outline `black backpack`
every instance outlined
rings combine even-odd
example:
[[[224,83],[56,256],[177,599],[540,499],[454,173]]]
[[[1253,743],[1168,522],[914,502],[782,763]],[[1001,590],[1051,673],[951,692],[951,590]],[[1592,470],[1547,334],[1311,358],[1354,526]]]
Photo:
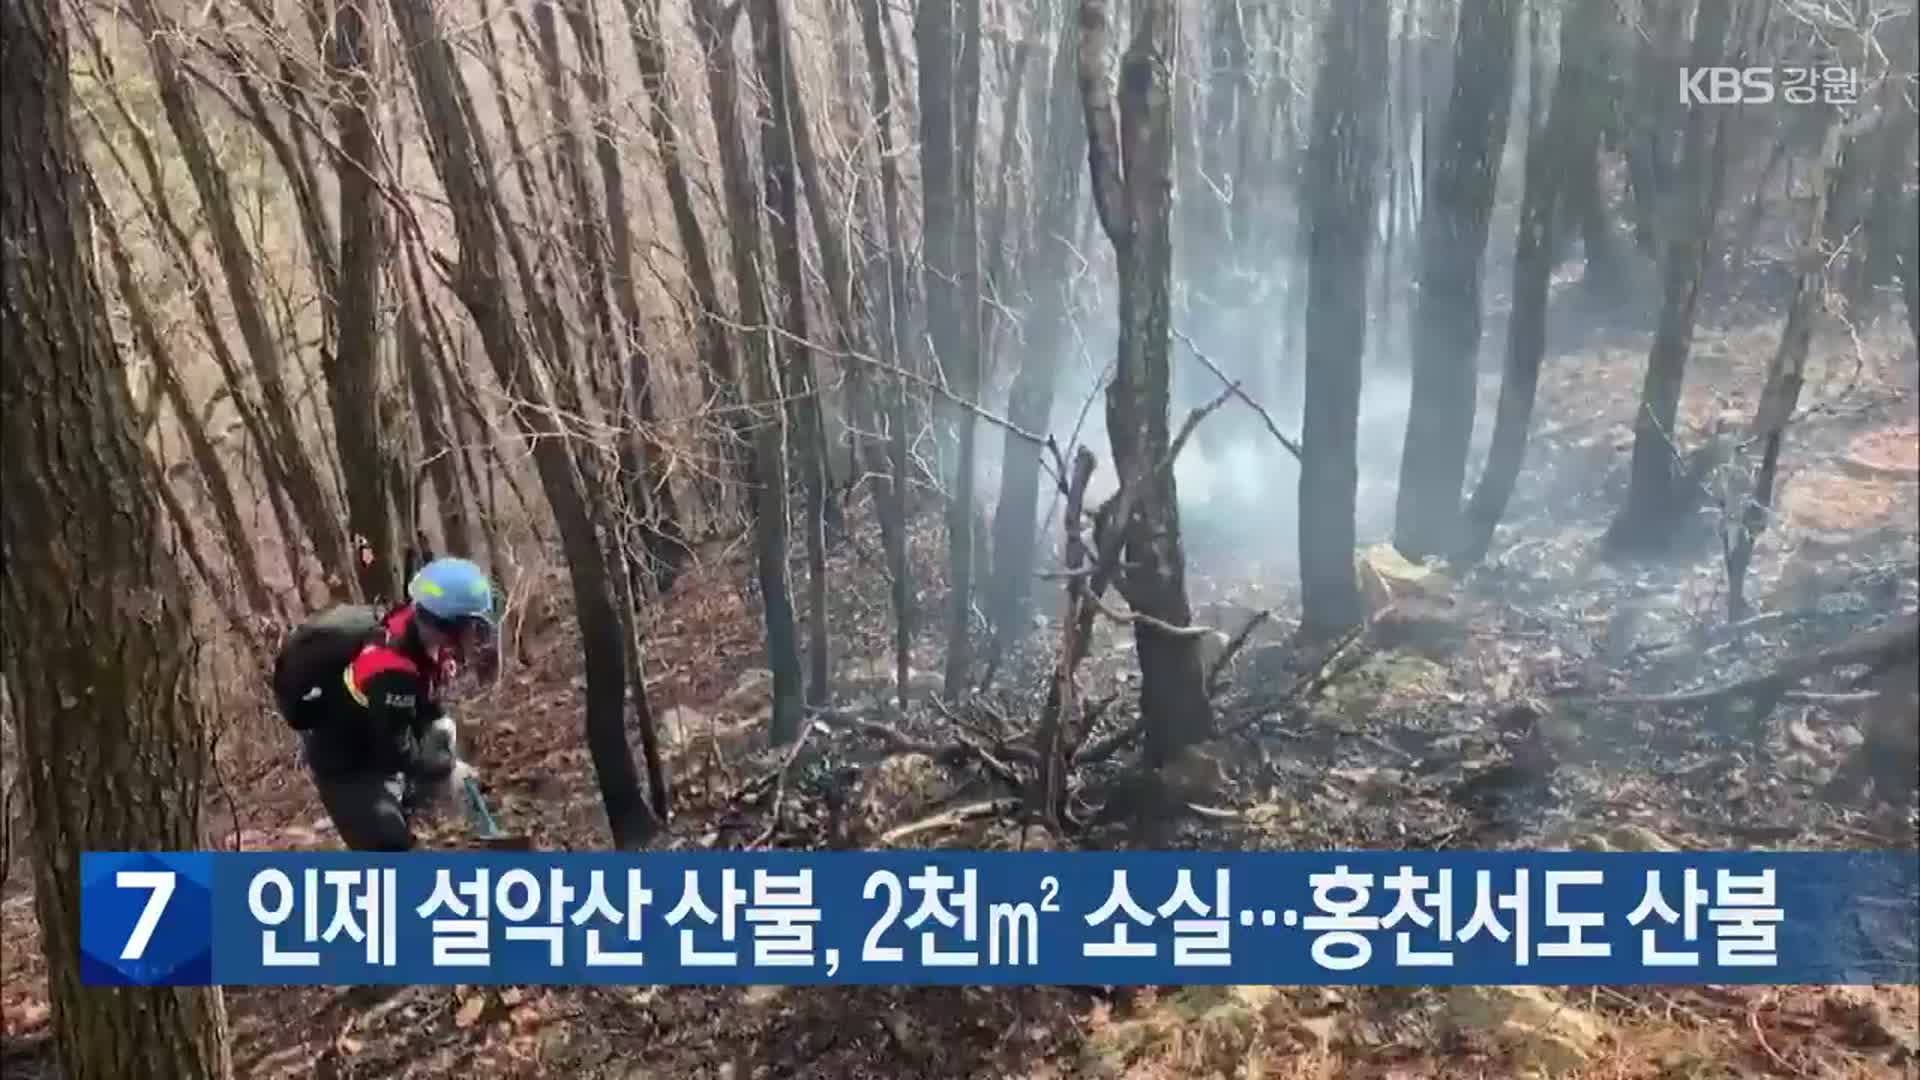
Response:
[[[365,646],[385,638],[384,609],[371,605],[340,605],[324,612],[296,628],[283,645],[274,665],[273,687],[283,718],[296,731],[311,731],[321,723],[345,691],[344,672]]]

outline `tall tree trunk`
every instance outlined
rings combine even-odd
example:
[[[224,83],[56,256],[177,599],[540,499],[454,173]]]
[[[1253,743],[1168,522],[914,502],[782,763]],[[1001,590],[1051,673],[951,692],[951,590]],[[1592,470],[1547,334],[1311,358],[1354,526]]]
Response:
[[[1618,247],[1615,242],[1605,183],[1605,152],[1601,140],[1603,128],[1601,116],[1608,103],[1596,92],[1589,99],[1588,107],[1597,112],[1588,129],[1589,144],[1584,153],[1585,167],[1574,170],[1573,177],[1577,184],[1572,210],[1581,232],[1585,266],[1581,287],[1591,303],[1601,310],[1611,308],[1621,298],[1625,282]]]
[[[233,1075],[223,997],[219,988],[101,988],[82,985],[79,853],[89,851],[191,851],[203,846],[200,811],[210,764],[207,720],[195,696],[197,653],[189,587],[172,555],[152,543],[161,527],[122,360],[117,353],[90,254],[91,224],[81,151],[73,129],[66,29],[44,0],[8,0],[0,5],[0,227],[9,249],[0,274],[0,341],[8,366],[0,387],[0,475],[8,495],[0,504],[0,553],[7,569],[0,587],[0,617],[12,631],[0,638],[0,666],[17,721],[30,827],[35,900],[61,1075],[71,1080],[201,1077],[223,1080]]]
[[[1917,352],[1920,352],[1920,192],[1916,192],[1909,200],[1904,234],[1907,240],[1906,248],[1902,256],[1902,276],[1904,283],[1904,294],[1910,333]]]
[[[193,256],[194,247],[172,206],[155,149],[116,86],[111,63],[92,27],[83,25],[80,30],[88,43],[94,65],[103,75],[108,93],[140,164],[150,192],[142,193],[131,168],[97,114],[93,116],[102,144],[142,205],[145,214],[166,239],[163,245],[183,280],[197,284],[187,290],[209,352],[226,385],[226,394],[255,450],[264,475],[267,500],[280,533],[289,575],[301,604],[305,604],[306,553],[287,503],[289,486],[269,425],[246,391],[242,368],[230,349],[220,317],[215,310],[199,264]]]
[[[402,301],[398,316],[398,356],[408,380],[413,402],[412,414],[420,426],[422,466],[433,489],[445,547],[451,551],[471,553],[474,549],[465,496],[461,489],[456,463],[463,452],[452,431],[426,355],[426,346],[418,318],[408,302]]]
[[[900,707],[906,709],[915,605],[907,547],[909,440],[910,411],[906,372],[914,368],[915,349],[910,328],[911,293],[907,275],[901,209],[901,185],[894,146],[893,95],[882,37],[882,0],[858,0],[863,48],[868,61],[882,194],[883,255],[887,288],[880,292],[882,355],[895,372],[890,382],[888,402],[888,484],[882,496],[882,513],[895,523],[887,552],[895,630],[895,665],[896,693]]]
[[[273,440],[271,450],[278,458],[292,504],[317,551],[336,598],[353,592],[352,554],[347,536],[327,497],[318,472],[301,443],[300,430],[282,368],[282,356],[257,289],[254,261],[241,230],[228,177],[217,161],[179,59],[171,42],[171,27],[162,22],[150,0],[133,0],[130,10],[142,29],[153,68],[157,91],[193,182],[226,279],[235,318],[254,364]]]
[[[279,610],[262,576],[254,550],[254,541],[241,516],[226,468],[182,384],[177,363],[166,344],[136,279],[119,230],[94,188],[90,202],[106,242],[105,249],[114,270],[136,339],[149,356],[158,390],[173,409],[208,494],[210,505],[219,524],[251,612],[267,618]],[[93,189],[91,176],[82,178]]]
[[[1675,110],[1680,107],[1676,94],[1678,67],[1674,50],[1680,47],[1695,0],[1651,0],[1643,5],[1634,85],[1638,96],[1637,121],[1629,141],[1628,159],[1636,209],[1635,230],[1636,245],[1648,256],[1659,258],[1659,236],[1665,224],[1665,205],[1674,183],[1675,154],[1674,149]]]
[[[646,97],[647,125],[657,147],[683,261],[697,307],[694,317],[694,331],[701,358],[702,391],[709,404],[727,414],[726,436],[720,443],[722,473],[729,481],[750,477],[748,418],[740,406],[740,375],[730,341],[709,243],[694,203],[692,189],[674,116],[677,96],[667,65],[667,56],[660,19],[660,0],[621,0]],[[724,497],[714,494],[716,509]]]
[[[1605,549],[1615,554],[1656,551],[1669,541],[1681,502],[1678,439],[1675,423],[1694,326],[1697,303],[1713,239],[1726,158],[1727,109],[1698,105],[1688,112],[1674,220],[1667,232],[1674,237],[1664,256],[1664,301],[1649,356],[1636,417],[1631,477],[1626,500],[1606,536]],[[1735,0],[1701,0],[1689,64],[1706,67],[1725,55]]]
[[[1422,344],[1412,355],[1411,404],[1399,480],[1395,526],[1395,547],[1411,558],[1453,553],[1459,546],[1463,486],[1477,403],[1477,357],[1482,331],[1481,270],[1509,125],[1519,0],[1463,0],[1454,47],[1454,80],[1439,153],[1428,174],[1429,187],[1420,230],[1420,279],[1415,311],[1415,339]]]
[[[1302,631],[1310,638],[1339,633],[1363,617],[1354,565],[1358,416],[1365,342],[1368,272],[1374,229],[1376,173],[1379,159],[1388,31],[1386,4],[1369,2],[1337,6],[1327,13],[1321,39],[1321,68],[1313,93],[1314,127],[1304,186],[1309,272],[1305,356],[1305,409],[1299,489],[1299,545],[1302,582]]]
[[[1513,492],[1523,461],[1546,339],[1547,307],[1556,236],[1553,226],[1559,211],[1568,171],[1580,161],[1570,149],[1584,144],[1588,136],[1581,129],[1594,115],[1584,104],[1597,82],[1591,55],[1580,50],[1608,14],[1610,0],[1577,0],[1561,23],[1561,59],[1546,131],[1529,140],[1524,163],[1524,185],[1511,281],[1512,313],[1508,321],[1507,350],[1493,433],[1484,470],[1468,507],[1458,559],[1471,565],[1484,557]]]
[[[764,200],[773,235],[776,269],[784,302],[785,335],[778,348],[793,396],[793,419],[806,499],[805,522],[809,577],[809,674],[807,704],[817,709],[826,706],[830,693],[830,676],[824,522],[826,495],[826,446],[821,404],[815,383],[813,350],[810,344],[799,216],[799,181],[794,134],[795,123],[785,28],[778,0],[749,0],[747,12],[762,82],[768,89],[768,104],[761,116],[761,159],[765,174]]]
[[[453,274],[457,294],[472,316],[489,359],[513,406],[513,418],[533,444],[533,457],[557,525],[569,571],[587,681],[585,732],[615,846],[625,849],[645,844],[657,823],[642,793],[624,726],[628,665],[621,621],[613,599],[613,582],[569,444],[561,435],[538,376],[524,346],[500,266],[500,246],[492,203],[482,178],[492,174],[491,157],[470,124],[461,77],[430,0],[389,0],[421,100],[434,167],[447,194],[460,247]]]
[[[762,238],[760,201],[755,197],[748,152],[740,121],[738,66],[732,40],[738,8],[723,10],[717,0],[695,0],[694,23],[706,59],[711,111],[720,149],[721,167],[746,359],[750,407],[754,414],[752,481],[756,559],[774,698],[769,737],[775,745],[790,743],[801,734],[804,703],[797,637],[787,569],[788,495],[784,415],[769,327],[766,286],[761,272]]]
[[[1796,259],[1795,275],[1785,323],[1749,434],[1762,441],[1762,457],[1749,494],[1726,528],[1726,566],[1730,622],[1739,622],[1748,616],[1745,581],[1757,540],[1768,524],[1784,437],[1803,387],[1805,367],[1823,292],[1827,255],[1820,248],[1828,198],[1836,175],[1843,130],[1836,124],[1825,133],[1820,174],[1815,180],[1815,199]]]
[[[1077,54],[1061,18],[1044,121],[1033,126],[1041,134],[1034,185],[1041,198],[1025,277],[1032,285],[1021,362],[1009,392],[1008,418],[1013,426],[1028,432],[1044,430],[1052,416],[1062,353],[1069,340],[1076,287],[1071,269],[1077,253],[1071,237],[1081,217],[1087,147],[1085,124],[1078,109]],[[1001,463],[1001,481],[992,533],[993,568],[987,612],[994,632],[990,647],[990,667],[1009,648],[1024,638],[1035,570],[1041,457],[1024,437],[1010,429],[1004,435]]]
[[[621,432],[618,455],[629,513],[639,517],[640,548],[652,564],[644,569],[623,540],[620,548],[636,586],[644,579],[660,594],[669,589],[690,556],[676,496],[668,472],[668,449],[658,437],[659,418],[653,362],[649,355],[640,316],[622,162],[615,136],[616,122],[608,97],[604,44],[588,0],[562,0],[562,9],[583,60],[579,81],[588,103],[595,153],[605,205],[603,217],[582,184],[576,209],[597,241],[603,234],[612,263],[601,267],[620,317],[611,339],[610,361],[624,352],[627,360],[622,401],[609,404],[632,418],[636,428]]]
[[[1120,592],[1136,612],[1163,626],[1136,619],[1133,632],[1141,673],[1141,705],[1150,767],[1162,765],[1212,732],[1212,714],[1196,637],[1166,631],[1190,624],[1172,446],[1168,428],[1172,241],[1171,224],[1174,65],[1179,51],[1174,0],[1139,0],[1134,10],[1132,39],[1122,61],[1117,121],[1105,60],[1109,18],[1105,0],[1081,0],[1078,60],[1092,182],[1101,221],[1115,252],[1119,289],[1119,335],[1114,376],[1107,389],[1106,420],[1119,487],[1110,527],[1122,531]]]
[[[384,209],[373,173],[379,154],[374,125],[375,90],[372,81],[365,0],[338,0],[333,9],[326,57],[335,86],[333,113],[340,140],[338,175],[340,239],[338,304],[339,336],[328,379],[336,440],[344,477],[349,526],[362,545],[355,566],[362,597],[399,598],[399,553],[388,509],[394,493],[387,490],[385,440],[375,402],[381,383],[378,288],[385,247]]]
[[[976,196],[977,126],[980,86],[980,0],[927,0],[916,13],[915,34],[920,63],[921,166],[924,206],[924,289],[928,299],[928,330],[937,376],[960,403],[977,404],[981,376],[980,277]],[[978,419],[965,405],[942,400],[938,411],[951,457],[946,466],[949,595],[944,693],[950,700],[962,695],[972,666],[971,617],[973,601],[975,454]]]
[[[1864,321],[1878,310],[1871,291],[1892,277],[1905,238],[1901,229],[1901,197],[1915,175],[1912,156],[1919,127],[1905,89],[1913,74],[1920,37],[1915,24],[1920,15],[1911,5],[1904,13],[1896,14],[1879,28],[1886,34],[1888,66],[1878,93],[1880,110],[1879,137],[1869,203],[1859,241],[1866,249],[1855,257],[1845,288],[1848,311]]]

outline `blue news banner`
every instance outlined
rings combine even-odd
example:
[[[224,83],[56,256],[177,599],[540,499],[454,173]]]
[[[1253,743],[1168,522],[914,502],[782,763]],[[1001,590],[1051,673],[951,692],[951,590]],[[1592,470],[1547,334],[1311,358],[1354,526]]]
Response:
[[[1043,853],[893,851],[621,854],[86,853],[82,858],[82,978],[91,985],[626,984],[1317,984],[1324,985],[1874,983],[1920,982],[1920,858],[1914,853],[1239,852]]]

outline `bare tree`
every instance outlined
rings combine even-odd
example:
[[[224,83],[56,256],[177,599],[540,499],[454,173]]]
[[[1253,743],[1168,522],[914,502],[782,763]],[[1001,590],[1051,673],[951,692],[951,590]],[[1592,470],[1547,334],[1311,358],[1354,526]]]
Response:
[[[773,232],[776,270],[784,298],[784,334],[777,352],[784,356],[783,370],[791,381],[796,437],[806,496],[805,523],[809,578],[809,678],[806,702],[815,708],[826,706],[830,692],[830,673],[825,552],[826,464],[827,446],[809,333],[800,223],[798,162],[793,90],[797,84],[790,69],[786,29],[778,0],[750,0],[747,9],[760,76],[767,89],[767,104],[761,115],[761,158],[765,174],[764,201]]]
[[[1916,122],[1914,101],[1909,97],[1920,41],[1916,9],[1912,6],[1891,13],[1862,36],[1884,40],[1888,65],[1875,97],[1880,112],[1871,191],[1859,241],[1866,248],[1854,260],[1844,289],[1849,309],[1870,313],[1876,310],[1871,291],[1893,276],[1904,236],[1900,220],[1902,195],[1914,176],[1913,151],[1920,124]]]
[[[694,23],[705,57],[711,111],[720,146],[720,162],[747,371],[749,403],[754,414],[752,477],[756,562],[767,637],[769,667],[773,676],[773,708],[769,739],[776,744],[790,743],[801,734],[804,702],[796,631],[787,570],[788,475],[785,454],[785,411],[780,401],[762,261],[761,201],[756,198],[747,147],[741,127],[739,70],[732,40],[740,8],[723,9],[717,0],[695,0]]]
[[[949,443],[947,519],[949,596],[944,694],[951,699],[963,694],[972,665],[971,618],[973,604],[975,449],[978,421],[969,404],[977,404],[982,370],[981,286],[976,183],[980,81],[980,0],[926,0],[915,14],[921,113],[921,174],[924,208],[924,271],[928,332],[936,373],[959,402],[942,401],[939,412]]]
[[[1094,204],[1115,253],[1119,284],[1119,328],[1115,372],[1106,392],[1106,419],[1119,486],[1107,525],[1123,536],[1125,569],[1116,584],[1138,616],[1133,624],[1141,675],[1141,709],[1147,732],[1147,761],[1157,767],[1212,732],[1212,712],[1196,637],[1178,632],[1191,622],[1169,427],[1171,224],[1174,59],[1179,45],[1173,0],[1134,0],[1131,41],[1122,61],[1117,113],[1106,62],[1109,15],[1105,0],[1081,0],[1078,58]]]
[[[257,458],[265,480],[266,498],[281,537],[287,568],[303,601],[306,591],[299,587],[308,561],[290,502],[291,484],[275,447],[275,438],[267,418],[248,393],[243,367],[228,344],[223,321],[213,305],[210,288],[195,287],[186,290],[208,352],[223,378],[222,394],[236,414]],[[132,170],[98,113],[88,112],[101,136],[99,144],[111,157],[162,239],[160,245],[183,280],[195,284],[206,280],[186,228],[173,206],[154,144],[129,107],[112,63],[92,25],[83,23],[78,29],[87,42],[92,63],[141,169],[148,190],[142,192]]]
[[[271,442],[268,451],[276,456],[292,503],[318,553],[334,594],[344,596],[353,591],[352,555],[345,532],[327,497],[316,469],[303,446],[283,368],[281,344],[276,340],[259,292],[254,256],[247,246],[233,198],[230,179],[218,163],[180,59],[174,47],[172,26],[159,15],[151,0],[133,0],[129,9],[145,38],[159,96],[197,192],[226,281],[230,301],[260,385]]]
[[[662,173],[696,309],[693,316],[694,332],[702,362],[700,369],[703,397],[728,416],[727,437],[720,445],[721,471],[728,481],[750,477],[748,457],[742,449],[749,439],[749,418],[740,405],[740,375],[730,340],[710,245],[693,200],[692,181],[683,157],[682,138],[674,120],[679,98],[669,73],[660,23],[660,0],[622,0],[646,102],[647,123],[658,150]]]
[[[1557,233],[1554,227],[1569,170],[1586,164],[1572,149],[1587,143],[1586,126],[1594,114],[1585,101],[1596,84],[1595,55],[1581,49],[1581,43],[1590,40],[1609,13],[1610,0],[1577,0],[1561,23],[1561,61],[1551,98],[1551,109],[1544,131],[1530,136],[1525,158],[1524,182],[1510,292],[1513,297],[1502,382],[1487,460],[1468,507],[1458,558],[1465,563],[1477,562],[1486,553],[1509,502],[1523,463],[1546,341],[1547,307]]]
[[[0,646],[0,666],[17,721],[31,830],[37,916],[62,1075],[73,1080],[232,1076],[223,994],[218,988],[105,989],[83,985],[79,949],[81,914],[78,852],[197,849],[203,845],[200,811],[211,759],[206,718],[194,695],[198,660],[188,586],[172,554],[153,540],[161,527],[131,396],[92,265],[90,204],[70,111],[71,82],[65,31],[45,0],[4,0],[0,7],[0,219],[6,250],[0,278],[0,344],[8,361],[0,397],[5,416],[0,471],[8,495],[0,509],[0,547],[7,569],[0,587],[0,616],[11,629]]]
[[[378,293],[385,247],[385,210],[373,172],[378,154],[374,114],[375,105],[365,0],[335,0],[330,14],[327,62],[335,87],[333,118],[339,133],[338,179],[340,242],[337,284],[338,339],[328,372],[334,428],[345,486],[349,526],[362,542],[354,566],[364,598],[398,597],[398,554],[389,507],[400,492],[387,490],[385,438],[374,406],[381,382]]]
[[[881,0],[857,0],[863,47],[868,62],[882,203],[881,241],[885,288],[874,290],[880,301],[877,317],[882,358],[896,371],[888,389],[888,484],[882,495],[881,512],[895,523],[890,536],[885,537],[895,624],[895,661],[896,695],[903,710],[907,699],[915,605],[908,560],[906,526],[909,505],[908,456],[910,407],[906,379],[917,355],[910,329],[912,298],[906,263],[901,204],[901,187],[893,131],[894,96],[883,41]]]
[[[1379,73],[1387,70],[1387,5],[1380,1],[1330,7],[1321,34],[1321,67],[1313,92],[1313,131],[1303,191],[1309,273],[1305,357],[1305,413],[1302,431],[1299,500],[1302,631],[1311,637],[1336,634],[1359,622],[1362,613],[1354,565],[1358,414],[1366,336],[1368,269],[1372,246],[1385,81]]]
[[[1745,620],[1748,610],[1744,585],[1756,542],[1767,525],[1773,502],[1775,482],[1786,430],[1797,407],[1815,324],[1825,287],[1828,253],[1822,249],[1822,228],[1838,171],[1838,159],[1844,133],[1841,125],[1833,124],[1826,133],[1814,201],[1796,258],[1793,287],[1785,322],[1749,435],[1761,442],[1762,456],[1749,490],[1739,505],[1727,508],[1729,518],[1723,523],[1730,621]]]
[[[1513,87],[1514,49],[1520,6],[1519,0],[1463,0],[1454,43],[1454,81],[1435,160],[1427,177],[1426,209],[1420,225],[1420,274],[1413,335],[1422,347],[1413,350],[1411,405],[1399,479],[1395,525],[1395,546],[1410,558],[1454,552],[1458,547],[1462,490],[1476,407],[1478,354],[1482,324],[1481,268],[1506,140]]]
[[[1631,477],[1626,499],[1606,537],[1606,548],[1615,554],[1654,551],[1671,539],[1671,526],[1682,502],[1676,420],[1699,298],[1714,233],[1727,156],[1727,108],[1697,104],[1689,108],[1673,218],[1664,231],[1671,235],[1663,254],[1664,300],[1648,361],[1636,417]],[[1723,60],[1734,21],[1736,0],[1700,0],[1689,64],[1703,68]],[[1745,49],[1735,49],[1736,62]]]
[[[120,229],[105,205],[90,174],[83,177],[91,197],[91,212],[100,230],[136,340],[150,358],[159,391],[175,415],[238,575],[250,611],[266,617],[278,611],[275,599],[266,586],[254,549],[255,539],[242,518],[229,473],[199,413],[187,395],[176,357],[163,339],[145,293],[140,289]]]
[[[471,126],[472,109],[450,45],[442,33],[430,0],[389,0],[420,98],[433,164],[447,195],[459,241],[458,259],[451,262],[454,289],[474,320],[488,358],[513,404],[513,419],[533,442],[533,457],[558,528],[572,584],[587,680],[586,741],[595,767],[614,845],[624,849],[644,844],[658,824],[639,788],[639,779],[625,731],[628,661],[623,625],[613,600],[612,580],[571,446],[559,429],[520,331],[500,267],[500,242],[494,210],[497,201],[482,178],[494,176],[490,154]]]
[[[1020,364],[1009,391],[1008,420],[1002,451],[1001,480],[992,535],[993,572],[987,609],[993,632],[990,654],[995,659],[1024,636],[1034,574],[1041,458],[1020,432],[1043,430],[1052,414],[1063,350],[1069,344],[1076,286],[1074,233],[1084,214],[1086,131],[1078,100],[1076,43],[1068,36],[1064,18],[1059,20],[1050,84],[1044,99],[1044,112],[1031,126],[1039,134],[1035,186],[1040,196],[1028,256],[1029,301],[1023,317],[1024,339]]]

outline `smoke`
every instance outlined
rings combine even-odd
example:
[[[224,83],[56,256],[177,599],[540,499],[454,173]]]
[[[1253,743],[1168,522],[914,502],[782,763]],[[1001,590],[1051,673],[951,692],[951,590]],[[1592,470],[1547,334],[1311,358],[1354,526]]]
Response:
[[[1251,575],[1286,585],[1298,578],[1299,464],[1250,405],[1233,397],[1205,417],[1176,460],[1175,475],[1189,572],[1201,576]],[[1218,399],[1226,386],[1193,352],[1198,347],[1264,409],[1280,432],[1298,444],[1305,408],[1301,332],[1288,332],[1289,304],[1272,303],[1247,312],[1201,322],[1190,311],[1176,316],[1171,352],[1170,436],[1179,431],[1190,412]],[[1377,315],[1372,319],[1363,374],[1356,452],[1356,541],[1363,545],[1388,539],[1392,530],[1401,456],[1411,399],[1409,337]],[[1114,355],[1117,327],[1110,308],[1085,314],[1080,325],[1082,339],[1062,360],[1053,414],[1046,430],[1069,456],[1078,444],[1093,450],[1098,464],[1087,495],[1090,508],[1117,488],[1106,424],[1104,388]],[[1043,565],[1057,558],[1062,502],[1050,477],[1043,477],[1039,505]],[[1003,440],[997,435],[980,440],[981,496],[989,508],[998,495]],[[1019,361],[1018,345],[1007,350],[1007,363]]]

